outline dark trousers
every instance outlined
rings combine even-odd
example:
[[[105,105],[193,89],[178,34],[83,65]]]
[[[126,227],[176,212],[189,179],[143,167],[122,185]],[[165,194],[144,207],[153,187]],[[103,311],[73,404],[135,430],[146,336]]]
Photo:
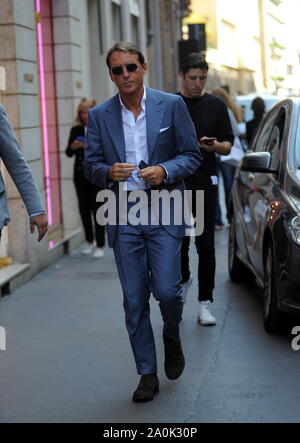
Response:
[[[103,248],[105,244],[105,227],[97,223],[96,216],[97,211],[101,204],[101,203],[96,202],[96,198],[97,194],[101,189],[88,182],[84,183],[80,182],[75,182],[75,186],[78,199],[79,209],[84,230],[86,242],[93,243],[94,239],[96,240],[97,247]],[[94,222],[94,229],[93,226],[93,220]]]
[[[215,257],[214,234],[215,216],[218,188],[215,186],[204,191],[204,230],[202,235],[195,237],[196,248],[198,255],[198,285],[199,289],[198,298],[199,301],[204,301],[208,300],[213,301],[213,294],[215,274]],[[189,278],[190,274],[189,263],[189,253],[190,237],[183,237],[181,252],[181,262],[182,282],[186,282]],[[193,190],[192,209],[193,215],[195,218],[196,210],[196,194]]]

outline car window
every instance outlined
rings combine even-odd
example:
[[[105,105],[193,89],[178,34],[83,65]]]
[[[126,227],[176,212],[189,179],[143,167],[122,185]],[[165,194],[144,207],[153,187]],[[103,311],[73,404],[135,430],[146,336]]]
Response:
[[[284,131],[286,119],[286,111],[282,108],[275,122],[275,124],[272,130],[267,149],[272,155],[271,160],[271,166],[270,164],[271,169],[279,170],[279,162],[280,150],[282,142]]]
[[[299,114],[297,127],[296,142],[295,150],[296,158],[296,167],[300,168],[300,112]]]
[[[259,152],[266,151],[268,147],[268,143],[272,130],[277,113],[272,112],[272,113],[267,115],[263,123],[259,132],[256,136],[253,142],[252,147],[253,151],[255,152]]]

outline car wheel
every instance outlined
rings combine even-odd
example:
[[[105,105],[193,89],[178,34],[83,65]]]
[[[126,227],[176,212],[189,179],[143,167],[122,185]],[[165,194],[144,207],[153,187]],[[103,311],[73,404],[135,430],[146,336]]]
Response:
[[[263,292],[264,298],[264,325],[267,332],[275,332],[279,329],[281,321],[281,314],[278,308],[278,298],[276,282],[274,264],[274,259],[273,248],[271,244],[268,249],[266,261],[265,265],[264,282],[264,288]]]
[[[230,221],[229,233],[228,244],[228,272],[230,277],[233,282],[240,282],[245,281],[245,277],[250,277],[250,272],[244,264],[240,260],[237,256],[236,251],[237,253],[237,248],[235,230],[235,219],[233,214]]]

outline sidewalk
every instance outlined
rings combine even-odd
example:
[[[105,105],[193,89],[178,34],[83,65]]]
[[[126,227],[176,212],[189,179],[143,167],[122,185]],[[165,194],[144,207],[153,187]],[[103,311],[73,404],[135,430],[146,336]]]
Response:
[[[1,302],[0,324],[7,329],[7,351],[1,352],[0,387],[1,393],[0,422],[11,421],[78,421],[82,422],[137,421],[186,421],[191,414],[193,400],[197,398],[197,386],[205,367],[199,354],[198,341],[202,342],[202,354],[216,338],[217,328],[208,329],[202,328],[196,323],[196,298],[192,294],[186,305],[182,327],[182,338],[187,359],[187,368],[182,378],[173,383],[165,377],[163,369],[163,346],[161,337],[162,321],[157,303],[152,299],[152,320],[157,346],[161,392],[152,403],[144,406],[132,404],[130,400],[138,380],[124,321],[121,287],[118,278],[112,250],[106,249],[105,258],[98,260],[83,256],[77,251],[48,268]],[[219,314],[220,307],[214,311]]]
[[[186,369],[178,381],[167,380],[163,368],[162,321],[157,303],[152,299],[152,322],[156,341],[161,389],[154,401],[146,404],[135,404],[130,401],[138,380],[124,321],[121,287],[118,279],[112,251],[107,248],[105,258],[98,260],[82,256],[79,251],[67,256],[38,275],[11,295],[1,300],[0,325],[7,329],[7,350],[0,352],[0,422],[151,422],[185,422],[255,420],[289,418],[296,416],[299,396],[293,386],[298,380],[297,353],[291,352],[288,337],[272,337],[264,333],[261,322],[261,310],[254,285],[244,290],[228,281],[226,265],[227,241],[227,229],[216,233],[216,248],[218,260],[214,310],[218,323],[216,327],[201,327],[196,320],[197,299],[195,277],[184,311],[181,332],[186,361]],[[191,247],[192,274],[196,276],[195,248]],[[277,361],[275,374],[273,365],[271,356]],[[288,366],[289,376],[284,375]]]

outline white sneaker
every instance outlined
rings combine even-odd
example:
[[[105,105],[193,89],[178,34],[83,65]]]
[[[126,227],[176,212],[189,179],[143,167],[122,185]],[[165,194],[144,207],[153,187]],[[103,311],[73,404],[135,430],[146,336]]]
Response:
[[[201,325],[216,325],[216,320],[214,316],[211,313],[209,309],[211,303],[208,299],[208,301],[205,301],[199,302],[199,306],[198,315],[199,321]]]
[[[104,252],[103,248],[96,247],[92,256],[94,258],[102,258],[104,256]]]
[[[190,275],[189,279],[185,283],[181,284],[182,291],[183,291],[182,295],[183,303],[184,304],[186,303],[186,299],[188,290],[190,287],[193,281],[193,278],[191,274]]]
[[[93,244],[91,243],[85,243],[85,245],[82,251],[82,254],[87,255],[91,254],[93,251]]]

